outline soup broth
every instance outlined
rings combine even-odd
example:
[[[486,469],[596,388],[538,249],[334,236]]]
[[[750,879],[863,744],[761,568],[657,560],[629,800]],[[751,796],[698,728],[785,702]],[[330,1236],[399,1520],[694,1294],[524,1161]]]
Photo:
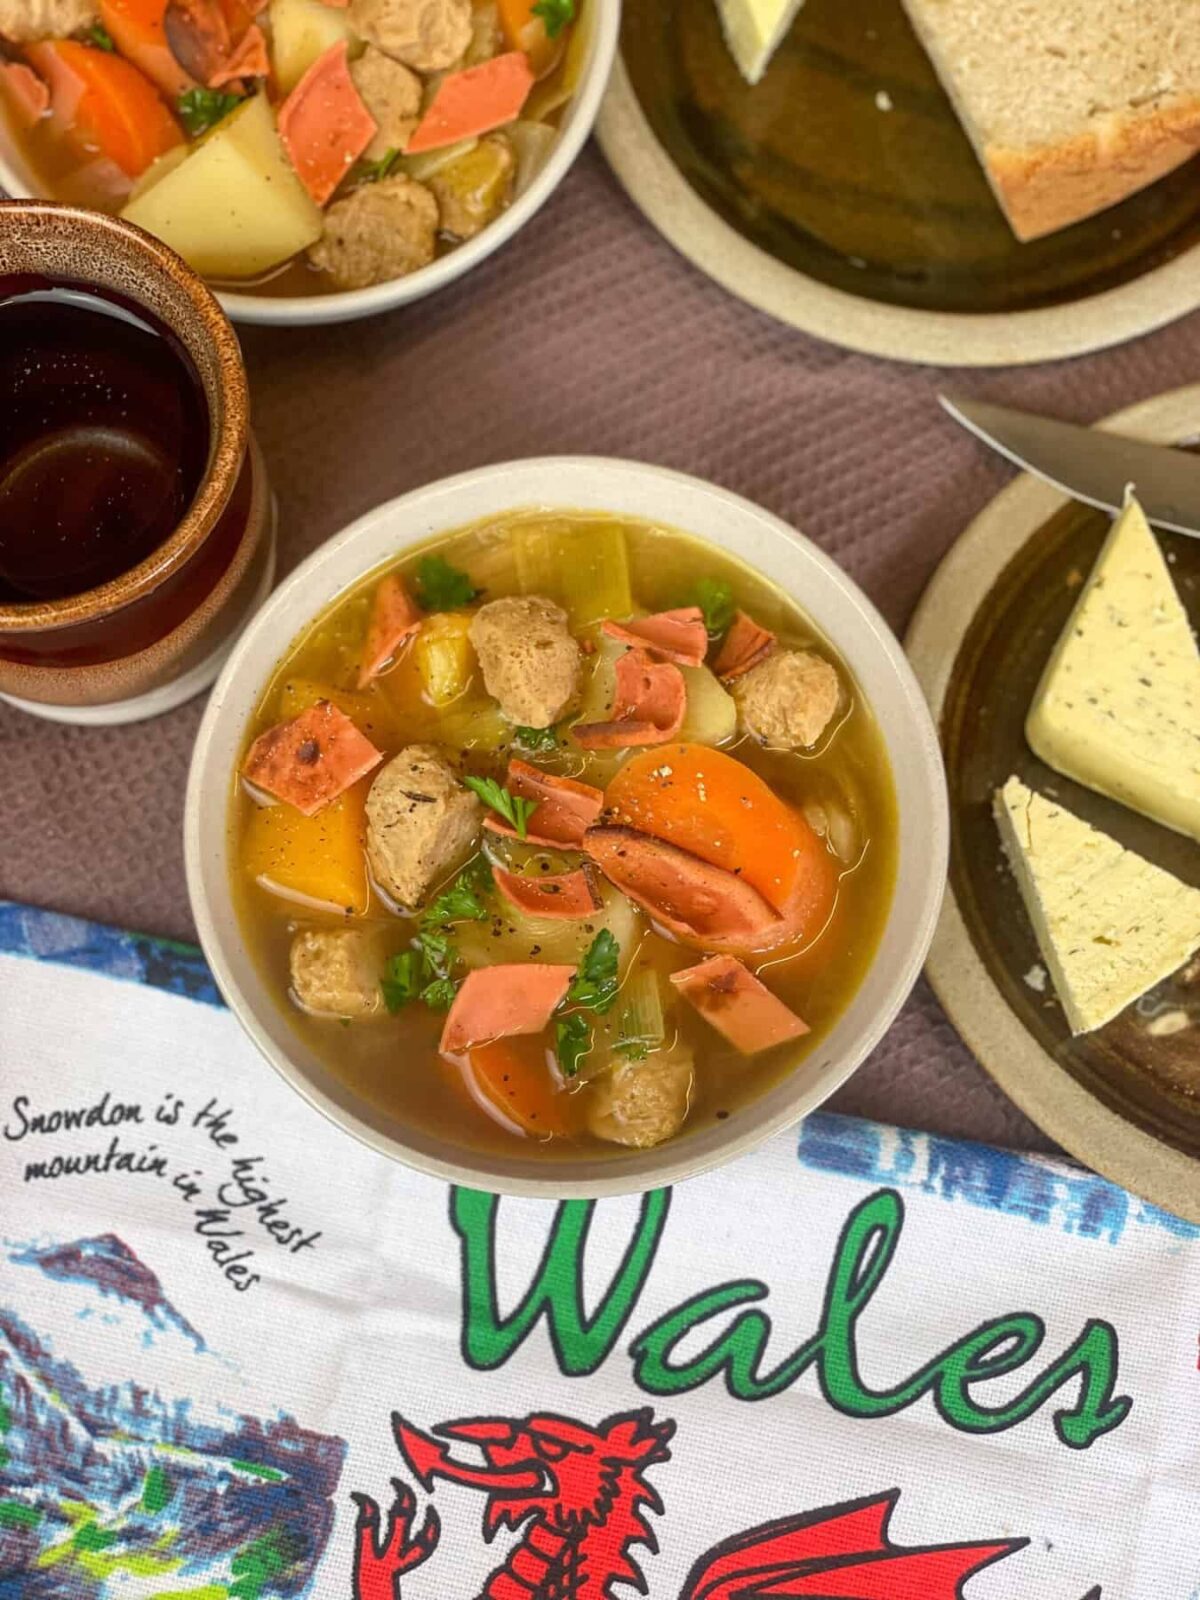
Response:
[[[377,571],[335,603],[294,642],[262,696],[248,743],[324,696],[339,706],[386,759],[417,741],[452,751],[465,773],[504,780],[510,758],[609,791],[623,769],[655,760],[654,749],[580,748],[571,727],[596,712],[599,676],[610,668],[614,643],[603,630],[604,619],[639,617],[718,597],[725,621],[736,606],[777,637],[775,651],[814,650],[837,670],[842,692],[836,715],[811,749],[767,748],[738,725],[714,752],[688,733],[706,731],[689,672],[688,720],[651,777],[668,784],[668,762],[740,764],[813,825],[836,887],[831,910],[799,940],[742,959],[810,1032],[749,1055],[741,1053],[668,979],[706,959],[703,943],[687,945],[609,883],[601,883],[602,907],[576,924],[540,922],[531,930],[494,889],[484,893],[486,916],[449,927],[460,974],[483,962],[570,960],[607,928],[621,945],[620,989],[609,1012],[584,1014],[591,1038],[575,1075],[564,1076],[555,1028],[514,1041],[514,1071],[544,1075],[552,1127],[512,1117],[467,1064],[438,1054],[445,1014],[418,1002],[389,1015],[358,1020],[305,1014],[289,998],[289,953],[299,930],[353,926],[376,928],[383,963],[411,948],[422,914],[399,911],[370,881],[357,834],[346,895],[362,894],[353,907],[319,903],[335,889],[280,885],[288,843],[276,861],[262,846],[264,795],[237,778],[230,813],[236,899],[248,945],[297,1032],[337,1077],[374,1106],[428,1132],[479,1149],[512,1152],[515,1141],[552,1159],[621,1152],[622,1144],[596,1134],[598,1104],[615,1064],[678,1051],[692,1059],[685,1131],[734,1115],[820,1045],[855,994],[875,954],[890,909],[897,855],[897,812],[889,764],[876,721],[834,648],[780,589],[721,551],[674,529],[589,514],[526,511],[454,532],[408,553],[393,569],[419,591],[422,562],[435,555],[467,575],[478,595],[464,609],[466,617],[500,596],[541,595],[561,606],[585,651],[581,707],[538,738],[506,721],[483,687],[478,658],[470,655],[465,684],[447,706],[432,704],[416,644],[401,645],[394,664],[364,689],[357,687],[365,637],[382,574]],[[481,848],[493,863],[558,874],[583,860],[582,851],[550,851],[484,829]],[[663,1015],[643,1045],[610,1047],[627,996],[636,1011],[649,984]],[[319,849],[342,827],[331,807],[306,824]],[[358,807],[380,771],[379,766],[344,797]],[[754,870],[734,852],[731,876]]]

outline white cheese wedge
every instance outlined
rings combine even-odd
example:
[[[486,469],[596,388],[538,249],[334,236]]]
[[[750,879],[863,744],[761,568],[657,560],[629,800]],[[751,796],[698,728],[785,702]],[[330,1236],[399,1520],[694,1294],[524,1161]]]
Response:
[[[1011,777],[993,798],[996,820],[1046,964],[1074,1035],[1102,1027],[1147,991],[1184,965],[1200,945],[1200,893]]]
[[[1035,753],[1054,769],[1182,833],[1200,840],[1200,651],[1160,547],[1139,505],[1132,498],[1110,533],[1043,675],[1026,723],[1026,736]]]
[[[729,49],[744,78],[752,85],[760,81],[772,57],[802,7],[804,0],[717,0],[718,10]]]

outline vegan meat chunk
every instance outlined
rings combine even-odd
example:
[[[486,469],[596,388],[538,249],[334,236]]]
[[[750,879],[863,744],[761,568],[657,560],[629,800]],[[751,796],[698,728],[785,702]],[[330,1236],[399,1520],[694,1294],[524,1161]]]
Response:
[[[363,288],[409,274],[430,263],[434,257],[438,218],[437,202],[427,187],[402,174],[357,188],[326,211],[323,235],[309,250],[309,259],[342,289]]]
[[[479,838],[481,806],[477,798],[461,784],[452,766],[434,745],[412,745],[405,748],[382,768],[370,789],[366,803],[368,859],[376,884],[398,904],[411,908],[420,903],[428,888],[464,859]]]
[[[377,125],[376,133],[364,152],[364,158],[371,161],[380,161],[391,151],[404,151],[419,119],[422,95],[421,80],[409,68],[369,44],[362,55],[349,65],[350,76],[369,113]]]
[[[666,1052],[657,1052],[642,1060],[622,1061],[595,1084],[588,1126],[597,1137],[642,1149],[659,1144],[677,1132],[687,1116],[695,1066],[691,1050],[681,1044]]]
[[[499,702],[503,715],[516,725],[537,728],[549,727],[562,716],[578,694],[582,659],[580,647],[569,631],[566,613],[559,606],[543,597],[505,597],[484,605],[471,620],[470,637],[479,661],[487,693]]]
[[[12,43],[25,43],[67,36],[95,26],[100,15],[95,0],[0,0],[0,33]]]
[[[802,749],[816,745],[839,709],[842,692],[838,673],[832,665],[814,652],[776,649],[730,685],[744,729],[761,744],[777,748]]]
[[[353,1019],[369,1017],[383,1012],[380,978],[383,964],[378,938],[372,933],[361,929],[308,929],[297,931],[291,945],[289,966],[292,992],[298,1004],[310,1013]]]
[[[350,27],[355,34],[407,66],[426,73],[442,71],[456,65],[466,52],[472,38],[472,0],[351,0],[347,15]]]

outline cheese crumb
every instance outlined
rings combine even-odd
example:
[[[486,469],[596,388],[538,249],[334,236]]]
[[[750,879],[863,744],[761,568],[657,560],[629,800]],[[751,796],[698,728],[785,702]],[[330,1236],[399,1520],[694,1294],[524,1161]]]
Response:
[[[1024,976],[1024,981],[1027,986],[1039,994],[1044,994],[1047,988],[1048,976],[1046,968],[1037,962]]]
[[[894,104],[890,95],[886,90],[879,90],[875,96],[875,104],[877,109],[881,112],[889,112],[893,110]]]

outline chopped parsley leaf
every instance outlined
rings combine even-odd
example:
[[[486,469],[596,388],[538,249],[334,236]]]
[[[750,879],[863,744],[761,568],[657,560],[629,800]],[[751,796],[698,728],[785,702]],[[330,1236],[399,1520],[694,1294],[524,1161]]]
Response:
[[[458,875],[451,887],[438,896],[425,911],[423,921],[427,924],[447,923],[464,920],[483,921],[490,913],[481,898],[492,888],[491,870],[486,859],[481,854]]]
[[[699,606],[703,613],[706,629],[710,637],[716,639],[723,635],[732,624],[735,608],[733,595],[729,584],[721,580],[703,577],[695,584],[693,603]]]
[[[537,0],[531,12],[542,20],[547,36],[551,39],[556,39],[567,25],[575,20],[575,0]]]
[[[468,575],[439,556],[426,556],[420,561],[417,571],[417,584],[420,601],[426,611],[444,611],[467,605],[481,593],[473,585]]]
[[[463,781],[486,805],[505,818],[515,829],[519,838],[525,840],[528,819],[537,806],[537,802],[516,796],[494,779],[465,776]]]
[[[607,1011],[615,1000],[618,990],[619,943],[609,930],[603,928],[595,937],[585,954],[567,991],[566,1002],[599,1012]]]
[[[177,104],[179,116],[188,135],[193,138],[200,136],[221,121],[242,102],[239,96],[217,89],[198,87],[186,91],[178,97]]]
[[[117,47],[111,35],[102,23],[97,22],[87,32],[87,40],[93,47],[109,53],[114,53]]]
[[[352,181],[359,184],[374,183],[387,178],[400,159],[401,151],[396,148],[390,148],[376,161],[359,161],[352,174]]]
[[[443,1011],[448,1010],[453,1002],[459,985],[453,978],[447,976],[437,978],[423,988],[420,997],[426,1006],[432,1010]]]
[[[557,1020],[555,1026],[556,1053],[560,1069],[565,1077],[571,1078],[577,1074],[582,1060],[591,1048],[591,1025],[581,1013],[575,1012]]]
[[[394,1015],[419,996],[423,982],[420,957],[417,951],[410,949],[389,959],[380,986],[385,1005],[389,1013]]]
[[[555,727],[535,728],[521,725],[516,727],[514,736],[517,743],[524,749],[531,752],[551,752],[557,749],[558,741]]]

